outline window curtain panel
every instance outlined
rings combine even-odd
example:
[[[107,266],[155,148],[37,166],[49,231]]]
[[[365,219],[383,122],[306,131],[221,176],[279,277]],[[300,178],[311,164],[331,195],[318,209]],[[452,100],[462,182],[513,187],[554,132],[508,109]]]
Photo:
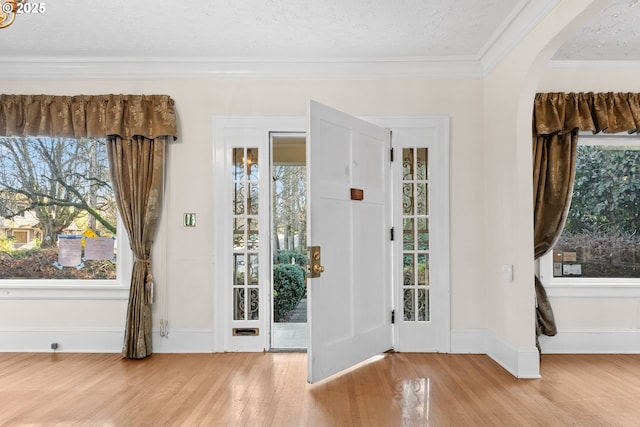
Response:
[[[150,139],[140,136],[125,139],[115,136],[109,136],[107,149],[114,192],[119,212],[129,236],[131,248],[135,257],[133,265],[123,351],[123,357],[139,359],[152,354],[151,323],[151,306],[153,302],[153,280],[151,272],[151,251],[161,209],[164,174],[165,137]]]
[[[165,149],[166,141],[178,139],[173,99],[164,95],[90,95],[68,96],[32,95],[11,95],[1,94],[0,99],[0,136],[85,137],[106,138],[112,183],[119,211],[125,225],[135,258],[133,268],[123,351],[123,357],[138,359],[151,355],[151,305],[153,301],[153,281],[151,273],[151,251],[162,202],[162,183],[164,179]]]
[[[540,93],[535,96],[533,116],[533,178],[534,218],[534,252],[536,260],[553,248],[562,231],[570,205],[574,179],[578,138],[578,131],[614,133],[625,132],[637,132],[640,121],[640,93],[589,93]],[[544,288],[538,277],[535,276],[537,328],[537,336],[542,334],[552,336],[558,333],[552,308]]]

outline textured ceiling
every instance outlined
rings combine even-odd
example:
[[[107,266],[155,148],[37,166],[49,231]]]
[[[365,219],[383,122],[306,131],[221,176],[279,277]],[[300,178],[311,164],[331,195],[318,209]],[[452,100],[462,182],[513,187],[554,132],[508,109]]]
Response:
[[[615,0],[614,2],[594,18],[574,36],[563,45],[552,59],[559,60],[600,60],[615,61],[640,60],[640,0]]]
[[[44,13],[19,15],[12,25],[0,30],[0,71],[11,72],[10,63],[18,61],[25,63],[61,63],[101,61],[189,60],[276,61],[352,61],[360,59],[380,63],[422,61],[441,65],[441,70],[457,62],[476,62],[485,70],[489,67],[483,61],[495,46],[526,34],[526,26],[535,24],[527,13],[533,9],[540,16],[560,0],[321,0],[311,1],[289,0],[223,0],[192,2],[171,0],[115,0],[96,2],[84,0],[39,2],[47,7]],[[615,0],[555,54],[555,60],[640,60],[640,0]]]
[[[526,1],[502,0],[397,0],[333,0],[311,1],[289,0],[230,0],[203,2],[164,0],[114,0],[98,2],[83,0],[47,1],[45,14],[19,15],[15,23],[0,31],[3,55],[20,56],[162,57],[303,58],[364,58],[473,56],[482,51],[503,22]]]

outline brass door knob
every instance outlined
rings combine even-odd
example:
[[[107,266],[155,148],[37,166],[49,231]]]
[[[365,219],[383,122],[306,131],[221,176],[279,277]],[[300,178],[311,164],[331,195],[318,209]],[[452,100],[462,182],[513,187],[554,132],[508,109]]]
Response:
[[[308,248],[309,274],[310,278],[316,278],[320,277],[321,273],[324,272],[324,268],[321,264],[321,251],[320,246],[312,246]]]

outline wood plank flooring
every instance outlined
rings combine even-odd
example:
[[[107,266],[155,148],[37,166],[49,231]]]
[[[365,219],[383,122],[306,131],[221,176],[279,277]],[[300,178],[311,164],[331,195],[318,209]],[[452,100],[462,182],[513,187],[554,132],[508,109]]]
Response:
[[[0,353],[0,426],[395,426],[640,426],[640,355],[543,355],[541,363],[542,380],[517,380],[485,355],[465,355],[388,353],[370,362],[318,384],[306,384],[306,354],[294,353],[158,354],[141,361],[125,360],[114,354],[48,354]]]

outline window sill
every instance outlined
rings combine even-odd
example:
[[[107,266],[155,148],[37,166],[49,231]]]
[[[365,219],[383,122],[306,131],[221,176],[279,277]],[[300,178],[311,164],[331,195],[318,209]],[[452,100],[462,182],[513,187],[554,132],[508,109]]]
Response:
[[[632,281],[628,279],[623,282],[592,279],[562,279],[562,282],[556,281],[545,285],[546,292],[549,297],[608,297],[612,298],[621,297],[640,297],[640,280],[634,280]]]
[[[0,300],[109,300],[126,300],[129,296],[129,287],[118,284],[86,284],[86,282],[81,284],[69,285],[44,284],[40,285],[32,284],[24,284],[26,285],[14,284],[0,285]]]
[[[549,297],[579,297],[611,298],[640,297],[640,278],[631,279],[627,278],[614,279],[600,278],[570,277],[553,277],[553,266],[551,252],[539,258],[539,276],[544,286]]]

